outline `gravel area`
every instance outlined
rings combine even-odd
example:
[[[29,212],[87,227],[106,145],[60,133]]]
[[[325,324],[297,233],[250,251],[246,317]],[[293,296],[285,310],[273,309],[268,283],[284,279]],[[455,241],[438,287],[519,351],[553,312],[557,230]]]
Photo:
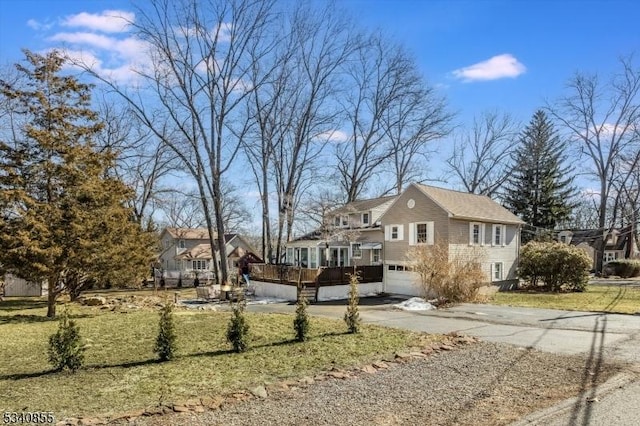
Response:
[[[491,343],[479,343],[435,354],[423,359],[413,359],[404,363],[392,363],[388,369],[371,373],[359,372],[355,377],[343,379],[334,378],[271,393],[266,399],[256,399],[223,405],[220,409],[198,413],[173,413],[161,416],[141,417],[130,423],[137,425],[384,425],[499,425],[508,424],[538,409],[549,406],[560,400],[577,395],[595,384],[603,382],[615,372],[616,367],[594,364],[582,357],[558,355]]]

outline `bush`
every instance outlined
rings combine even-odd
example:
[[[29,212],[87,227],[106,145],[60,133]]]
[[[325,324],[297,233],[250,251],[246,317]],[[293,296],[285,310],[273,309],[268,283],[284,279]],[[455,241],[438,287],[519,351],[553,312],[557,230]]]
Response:
[[[485,254],[482,249],[474,248],[456,253],[450,256],[448,245],[439,241],[436,245],[412,247],[407,254],[411,267],[420,277],[425,298],[436,296],[455,303],[473,301],[477,298],[478,289],[487,283],[488,279],[483,272],[481,261]]]
[[[640,260],[634,259],[622,259],[609,262],[605,265],[604,271],[607,276],[611,275],[618,276],[622,278],[627,278],[636,277],[640,276]]]
[[[592,260],[585,251],[576,247],[556,242],[530,242],[523,247],[521,251],[519,270],[519,275],[521,279],[525,280],[527,285],[535,288],[554,292],[565,291],[584,291],[589,277],[589,271],[592,265]]]
[[[294,320],[294,328],[296,336],[296,340],[300,342],[304,341],[308,339],[309,327],[310,322],[307,311],[307,301],[303,294],[300,294],[297,301],[296,314]]]
[[[154,349],[154,351],[158,356],[161,361],[166,361],[174,358],[176,350],[176,342],[177,338],[173,318],[173,305],[169,302],[163,306],[160,313],[159,330]]]
[[[360,320],[358,307],[359,301],[358,290],[358,286],[359,282],[358,275],[354,273],[350,275],[350,286],[348,303],[347,310],[344,316],[344,320],[347,325],[348,331],[350,333],[358,333],[360,329]]]
[[[248,348],[248,336],[249,326],[244,315],[244,302],[233,304],[233,312],[227,330],[227,341],[232,344],[233,350],[236,352],[245,352]]]
[[[64,309],[59,320],[59,327],[56,333],[50,336],[48,352],[49,361],[57,371],[67,369],[73,372],[81,368],[84,361],[84,353],[85,347],[83,346],[78,327],[73,320],[70,319],[67,309]]]

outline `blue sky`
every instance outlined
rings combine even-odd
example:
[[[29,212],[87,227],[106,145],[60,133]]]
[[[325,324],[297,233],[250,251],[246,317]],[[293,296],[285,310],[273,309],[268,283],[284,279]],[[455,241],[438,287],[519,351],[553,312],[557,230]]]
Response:
[[[494,108],[510,112],[524,122],[528,122],[531,115],[546,100],[560,96],[565,81],[576,71],[608,73],[615,69],[617,57],[635,52],[640,46],[640,31],[637,26],[637,19],[640,14],[640,2],[630,0],[598,1],[555,1],[551,0],[513,1],[480,0],[474,1],[364,0],[339,0],[338,4],[354,14],[364,26],[380,29],[406,44],[415,56],[429,82],[441,88],[453,109],[459,112],[461,121],[466,121],[475,114]],[[37,51],[54,46],[64,39],[60,34],[78,31],[95,32],[88,24],[92,15],[100,16],[106,10],[133,11],[130,1],[118,0],[1,0],[0,5],[0,63],[11,63],[22,59],[21,47]],[[476,74],[470,73],[469,67],[476,65]],[[85,22],[84,26],[72,26],[73,22]]]

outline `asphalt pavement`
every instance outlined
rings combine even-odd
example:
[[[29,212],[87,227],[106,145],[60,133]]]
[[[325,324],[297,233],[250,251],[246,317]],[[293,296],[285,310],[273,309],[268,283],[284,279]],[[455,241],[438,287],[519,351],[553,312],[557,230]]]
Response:
[[[624,365],[622,372],[597,390],[587,390],[577,397],[522,419],[517,425],[529,424],[550,426],[571,425],[640,425],[640,315],[628,315],[499,306],[480,304],[463,304],[443,310],[421,311],[405,311],[394,308],[393,304],[401,302],[402,298],[392,296],[387,298],[361,299],[360,316],[365,323],[432,333],[447,333],[456,332],[477,337],[482,340],[513,345],[561,354],[581,354],[585,356],[585,371],[596,370],[599,364],[605,362],[616,362]],[[333,301],[309,305],[309,314],[335,318],[343,318],[346,301]],[[249,305],[248,310],[263,312],[295,312],[295,305],[280,303],[263,305]]]

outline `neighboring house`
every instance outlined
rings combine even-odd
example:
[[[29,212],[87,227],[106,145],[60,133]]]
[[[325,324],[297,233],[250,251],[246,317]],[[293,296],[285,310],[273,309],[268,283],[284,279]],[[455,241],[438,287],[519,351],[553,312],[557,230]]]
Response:
[[[165,277],[174,278],[190,277],[196,274],[200,277],[210,278],[213,270],[212,254],[208,230],[204,228],[165,228],[160,235],[161,251],[159,258],[159,267]],[[246,240],[237,234],[225,234],[226,258],[227,267],[230,273],[235,273],[241,261],[248,259],[252,261],[263,261],[256,255],[254,250]],[[216,248],[216,256],[220,267],[220,253]]]
[[[380,218],[384,233],[384,291],[406,294],[420,295],[421,291],[418,274],[407,270],[411,260],[406,256],[408,251],[412,246],[424,245],[445,244],[450,261],[457,256],[466,256],[480,260],[487,282],[498,284],[516,280],[520,240],[520,228],[523,221],[489,197],[418,184],[411,184],[393,203]]]
[[[603,264],[618,259],[624,259],[636,257],[640,254],[636,242],[632,227],[628,226],[623,228],[615,228],[610,230],[594,229],[585,229],[563,230],[557,232],[557,241],[575,246],[584,250],[593,259],[593,269],[595,269],[597,260],[596,255],[596,249],[600,238],[604,238],[604,243]]]
[[[0,296],[5,295],[3,296],[9,297],[42,296],[47,294],[47,286],[46,282],[42,283],[30,282],[7,273],[4,277],[4,286],[0,282],[0,287],[3,287],[0,292]]]
[[[388,196],[371,199],[354,201],[330,212],[325,219],[325,224],[322,229],[310,233],[287,243],[285,262],[294,265],[312,269],[324,266],[330,267],[345,266],[378,265],[382,264],[383,233],[380,224],[380,217],[393,202],[397,196]]]

